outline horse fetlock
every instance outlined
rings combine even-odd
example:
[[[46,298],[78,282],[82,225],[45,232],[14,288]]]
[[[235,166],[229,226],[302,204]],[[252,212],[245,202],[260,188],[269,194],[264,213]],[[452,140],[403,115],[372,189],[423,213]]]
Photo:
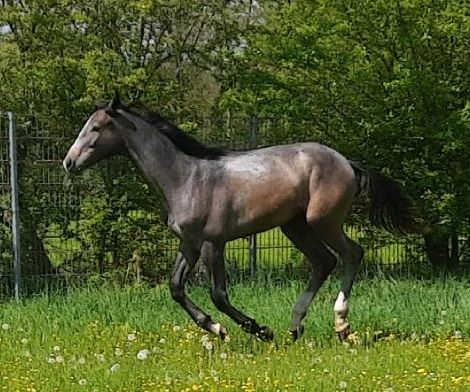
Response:
[[[272,341],[274,338],[274,332],[267,326],[263,326],[259,328],[259,331],[255,333],[255,336],[260,339],[264,341]]]
[[[240,324],[243,331],[247,332],[248,333],[253,334],[257,333],[260,329],[260,326],[258,325],[254,319],[248,319]]]

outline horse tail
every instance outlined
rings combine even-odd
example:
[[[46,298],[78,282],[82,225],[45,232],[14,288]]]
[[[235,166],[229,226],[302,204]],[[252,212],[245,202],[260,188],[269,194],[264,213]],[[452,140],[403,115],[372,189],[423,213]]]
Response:
[[[420,234],[426,231],[425,225],[416,218],[416,210],[412,200],[398,182],[381,174],[375,170],[366,169],[351,161],[350,163],[354,170],[359,186],[358,194],[366,190],[370,200],[369,219],[374,226],[385,228],[387,231],[401,234],[410,233],[415,233]]]

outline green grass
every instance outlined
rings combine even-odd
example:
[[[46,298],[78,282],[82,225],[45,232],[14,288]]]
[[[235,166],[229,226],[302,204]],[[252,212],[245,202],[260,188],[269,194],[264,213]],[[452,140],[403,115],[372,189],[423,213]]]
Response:
[[[185,313],[170,299],[165,285],[154,288],[142,286],[117,287],[107,284],[74,290],[65,294],[45,294],[16,303],[4,303],[0,307],[0,391],[197,391],[327,391],[344,390],[351,391],[470,390],[470,289],[465,279],[419,280],[401,278],[396,280],[375,278],[361,280],[356,284],[351,304],[350,320],[356,332],[347,345],[338,344],[332,329],[332,307],[338,284],[334,279],[321,291],[306,320],[306,334],[298,343],[289,346],[287,330],[292,305],[303,285],[298,282],[276,286],[249,284],[236,284],[230,289],[232,301],[261,323],[270,325],[277,333],[273,344],[259,342],[244,333],[232,322],[215,311],[204,288],[194,286],[190,291],[191,296],[229,329],[231,341],[223,342],[210,338],[213,347],[209,350],[201,342],[205,334],[190,323]],[[149,349],[148,357],[141,361],[136,355],[143,349]]]

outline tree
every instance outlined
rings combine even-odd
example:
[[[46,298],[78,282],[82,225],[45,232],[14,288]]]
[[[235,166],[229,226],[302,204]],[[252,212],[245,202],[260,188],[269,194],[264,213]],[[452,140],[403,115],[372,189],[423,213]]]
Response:
[[[468,43],[470,36],[469,4],[459,1],[441,1],[361,0],[356,2],[319,0],[315,1],[298,0],[289,3],[265,2],[265,20],[253,34],[248,35],[248,48],[236,72],[241,75],[237,84],[223,95],[221,103],[224,107],[290,118],[293,122],[306,121],[313,123],[311,135],[321,134],[321,140],[331,144],[350,157],[384,170],[388,174],[406,181],[405,185],[417,201],[426,218],[432,223],[433,230],[425,237],[427,253],[432,263],[448,265],[456,260],[458,236],[468,235],[470,210],[469,205],[470,170],[465,161],[470,135],[469,109],[470,75]],[[299,138],[308,139],[309,135],[301,134]]]

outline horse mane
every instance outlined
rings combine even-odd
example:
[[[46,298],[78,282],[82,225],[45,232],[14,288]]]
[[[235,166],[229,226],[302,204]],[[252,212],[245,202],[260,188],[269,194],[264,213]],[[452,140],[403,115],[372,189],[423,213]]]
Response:
[[[135,102],[125,105],[119,101],[119,109],[123,110],[128,113],[138,117],[152,126],[158,131],[167,137],[174,145],[177,149],[186,154],[197,158],[209,160],[217,160],[228,153],[225,149],[213,146],[207,146],[197,140],[174,125],[161,115],[155,111],[148,110],[139,102]],[[109,109],[109,103],[102,103],[95,106],[95,110],[102,109]]]
[[[164,135],[174,144],[177,149],[186,154],[192,156],[202,159],[216,160],[228,153],[222,148],[211,146],[207,146],[200,142],[196,139],[183,131],[179,128],[171,123],[158,113],[154,111],[150,111],[146,110],[139,113],[132,110],[129,112],[138,116],[151,125]]]

